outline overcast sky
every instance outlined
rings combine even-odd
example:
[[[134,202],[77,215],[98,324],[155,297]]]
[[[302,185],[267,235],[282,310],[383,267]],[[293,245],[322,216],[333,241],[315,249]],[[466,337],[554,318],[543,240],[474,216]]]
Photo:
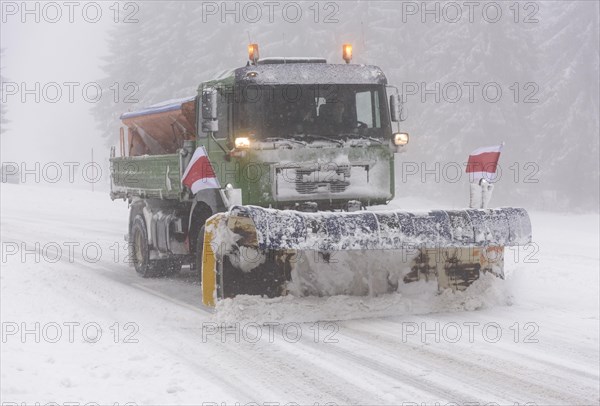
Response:
[[[85,162],[90,159],[91,148],[95,147],[97,159],[106,159],[107,152],[103,145],[90,112],[92,100],[96,98],[95,84],[86,86],[89,92],[88,101],[82,95],[83,86],[101,77],[102,57],[107,54],[106,31],[114,22],[109,2],[99,2],[102,11],[100,16],[96,16],[96,10],[89,8],[84,12],[81,7],[74,8],[70,17],[68,8],[61,5],[60,9],[45,8],[42,2],[2,2],[1,43],[4,53],[1,61],[5,92],[17,93],[4,95],[8,109],[7,117],[10,121],[7,132],[1,136],[1,161],[30,162],[39,161],[43,163],[53,161],[60,163],[67,161]],[[26,14],[22,8],[26,3],[33,13]],[[32,94],[24,94],[24,89],[32,90]],[[64,82],[76,82],[69,85]],[[70,89],[74,92],[71,98]]]

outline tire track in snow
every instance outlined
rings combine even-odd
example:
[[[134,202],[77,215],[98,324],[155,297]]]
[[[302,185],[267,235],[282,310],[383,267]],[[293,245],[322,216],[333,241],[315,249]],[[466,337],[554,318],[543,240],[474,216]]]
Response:
[[[156,316],[153,312],[145,312],[141,309],[137,309],[112,306],[99,294],[103,293],[107,296],[120,299],[132,297],[129,293],[122,294],[117,291],[132,289],[144,296],[151,298],[149,302],[145,301],[149,308],[156,307],[150,302],[156,301],[161,308],[166,302],[170,306],[175,306],[182,311],[190,313],[201,323],[202,319],[197,312],[187,306],[181,306],[145,292],[130,285],[118,283],[114,285],[115,280],[110,277],[114,273],[106,272],[99,272],[99,264],[92,265],[85,262],[65,262],[69,268],[67,272],[79,273],[84,269],[87,277],[79,280],[77,289],[72,289],[69,299],[84,305],[83,308],[92,308],[106,318],[116,320],[125,319],[146,322]],[[244,383],[244,379],[232,380],[232,374],[224,366],[237,364],[233,358],[223,364],[210,361],[210,353],[207,345],[198,342],[199,338],[193,337],[193,344],[187,346],[187,352],[181,350],[179,343],[187,339],[181,332],[171,330],[163,333],[156,329],[146,334],[147,329],[140,329],[139,338],[143,343],[151,343],[149,350],[156,349],[159,353],[168,354],[170,360],[180,360],[184,366],[192,369],[196,374],[198,381],[215,388],[223,388],[224,392],[236,398],[251,398],[253,394]],[[111,280],[109,284],[98,283],[98,278]],[[164,344],[176,342],[175,348]],[[226,358],[227,352],[219,355]],[[218,401],[227,401],[230,399],[218,399]],[[69,280],[69,285],[74,281]]]
[[[212,371],[211,375],[218,376],[212,381],[217,386],[225,384],[237,400],[256,401],[263,398],[269,401],[267,388],[274,386],[274,382],[279,382],[278,386],[292,392],[295,397],[304,399],[307,393],[321,394],[323,403],[333,401],[339,404],[351,404],[356,397],[348,396],[344,381],[331,382],[331,375],[324,373],[316,377],[314,368],[305,369],[290,366],[287,354],[278,357],[270,351],[260,351],[257,355],[253,349],[239,350],[240,345],[227,346],[215,340],[210,343],[218,348],[219,358],[228,357],[230,362],[207,365],[192,359],[188,354],[195,354],[198,350],[198,345],[207,346],[207,343],[198,343],[199,337],[193,337],[185,351],[172,350],[150,336],[145,336],[144,340],[153,342],[163,350],[168,352],[175,358],[185,361],[186,365],[193,364],[196,370],[204,373],[208,369]],[[61,257],[60,261],[62,265],[88,270],[90,275],[101,276],[154,297],[162,301],[166,301],[189,311],[205,313],[202,308],[193,306],[139,285],[144,279],[131,272],[130,267],[123,270],[130,273],[120,274],[113,269],[107,268],[105,263],[101,262],[90,264],[80,257],[75,257],[73,261],[66,257]],[[82,292],[90,292],[88,285],[75,290],[80,301],[85,301],[87,305],[97,307],[101,304],[104,308],[103,315],[124,318],[122,311],[117,312],[88,294],[82,296]],[[268,367],[258,375],[260,380],[248,385],[248,379],[256,370],[257,358],[261,358],[266,365],[278,365],[278,370],[271,372],[272,367]],[[372,400],[375,396],[371,393],[361,391],[360,398]],[[26,244],[27,249],[34,250],[25,240],[12,238],[12,241]],[[238,373],[227,369],[227,365],[235,365],[235,370],[243,371]],[[186,336],[178,336],[178,346],[182,341],[189,340]],[[282,369],[286,370],[288,374],[281,374]],[[94,288],[103,285],[93,283]],[[308,384],[297,384],[309,380]],[[332,390],[332,386],[341,389]],[[168,282],[166,278],[160,282]],[[187,331],[195,331],[194,327]],[[114,262],[107,265],[115,266]],[[266,359],[271,358],[271,363]],[[284,397],[290,397],[287,393]],[[272,398],[278,397],[272,394]]]
[[[362,369],[368,369],[375,376],[382,375],[404,386],[408,386],[422,393],[432,395],[432,400],[439,401],[446,399],[463,403],[469,401],[474,401],[473,397],[470,397],[464,393],[456,390],[449,386],[441,384],[423,376],[416,376],[414,372],[410,372],[405,369],[401,359],[397,359],[396,365],[392,365],[384,360],[390,360],[395,352],[384,352],[380,351],[378,340],[354,340],[348,335],[340,336],[340,341],[345,340],[344,344],[337,344],[327,347],[327,353],[321,351],[320,356],[324,357],[335,354],[332,358],[338,362],[341,360],[352,363]],[[308,340],[302,340],[303,345],[316,348],[315,343]],[[423,370],[422,365],[414,364],[415,369]],[[415,402],[415,399],[409,400],[405,399],[401,401]],[[483,398],[475,400],[483,401]],[[417,402],[423,402],[420,398]],[[369,355],[361,355],[364,353]]]
[[[469,348],[464,348],[457,344],[450,344],[455,351],[449,351],[445,349],[437,349],[434,345],[414,344],[409,341],[405,343],[399,344],[397,333],[400,329],[396,326],[393,331],[397,334],[390,334],[390,330],[383,328],[376,328],[377,334],[373,333],[372,328],[366,329],[345,326],[344,330],[351,331],[350,335],[358,340],[377,341],[392,354],[399,356],[406,362],[410,362],[419,365],[427,365],[431,370],[440,371],[449,371],[469,376],[468,385],[495,397],[498,392],[505,398],[501,400],[487,398],[484,403],[493,401],[511,403],[516,401],[525,402],[535,401],[539,404],[553,404],[558,401],[562,404],[584,404],[589,401],[590,387],[569,388],[564,391],[557,390],[561,385],[560,379],[554,379],[554,384],[548,382],[549,375],[542,369],[534,369],[518,361],[518,357],[507,362],[503,362],[500,358],[503,353],[503,348],[491,352],[492,357],[486,356],[479,362],[471,361],[474,355],[487,355],[475,352],[468,354]],[[387,321],[375,321],[376,325],[393,325],[398,323]],[[452,375],[446,374],[444,379],[453,379]],[[453,398],[449,400],[461,403],[460,399]],[[577,389],[577,394],[572,393]]]

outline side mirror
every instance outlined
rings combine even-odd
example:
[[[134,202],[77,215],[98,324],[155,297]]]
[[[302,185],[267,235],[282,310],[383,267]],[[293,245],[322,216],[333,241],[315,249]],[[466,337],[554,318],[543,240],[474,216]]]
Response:
[[[403,117],[404,111],[403,104],[401,98],[398,94],[391,94],[390,97],[390,109],[391,119],[393,122],[397,122],[404,121],[407,117]]]
[[[213,88],[205,88],[202,93],[202,104],[201,108],[202,112],[202,132],[214,132],[218,131],[218,122],[217,99],[217,90]]]

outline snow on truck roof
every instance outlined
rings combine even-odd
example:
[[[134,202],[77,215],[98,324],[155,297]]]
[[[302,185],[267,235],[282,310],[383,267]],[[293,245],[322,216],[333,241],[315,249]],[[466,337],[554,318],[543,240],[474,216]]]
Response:
[[[131,118],[147,115],[172,111],[176,110],[180,110],[182,105],[187,102],[195,100],[195,96],[190,96],[184,98],[176,99],[172,99],[155,104],[144,108],[140,110],[135,111],[122,114],[120,118],[121,120]]]
[[[344,64],[330,64],[314,61],[307,63],[267,63],[261,64],[259,60],[259,64],[235,69],[235,83],[273,85],[284,84],[387,84],[387,80],[383,72],[379,67],[370,65]]]
[[[259,59],[257,63],[258,65],[271,64],[279,64],[302,63],[326,63],[326,59],[318,57],[268,57]]]

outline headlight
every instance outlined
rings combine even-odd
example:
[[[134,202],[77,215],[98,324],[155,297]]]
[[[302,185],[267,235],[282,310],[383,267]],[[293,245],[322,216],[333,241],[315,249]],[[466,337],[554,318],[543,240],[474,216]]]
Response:
[[[235,140],[235,148],[249,148],[250,146],[250,141],[248,137],[237,137]]]
[[[395,133],[394,136],[393,140],[395,145],[398,146],[403,146],[409,143],[409,134],[407,133]]]

